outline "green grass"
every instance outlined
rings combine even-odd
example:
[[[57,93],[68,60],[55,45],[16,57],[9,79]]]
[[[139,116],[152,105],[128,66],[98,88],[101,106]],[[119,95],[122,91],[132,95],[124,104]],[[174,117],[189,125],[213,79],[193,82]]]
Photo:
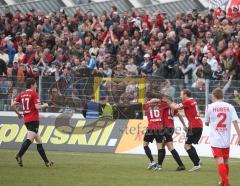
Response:
[[[41,161],[40,157],[36,151],[28,151],[24,157],[24,167],[17,166],[14,158],[17,151],[4,150],[0,149],[0,185],[5,186],[77,186],[136,186],[185,186],[216,186],[218,181],[218,176],[214,160],[206,158],[202,159],[203,165],[202,169],[198,172],[190,173],[188,171],[182,172],[175,172],[176,164],[171,157],[166,157],[164,164],[164,170],[161,172],[157,172],[146,170],[146,166],[148,162],[145,156],[141,155],[123,155],[99,153],[75,153],[53,152],[47,152],[49,158],[55,162],[54,168],[46,168]],[[239,165],[239,161],[236,159],[231,159],[230,164],[231,168],[230,177],[231,186],[240,186]],[[184,163],[188,169],[192,167],[192,165],[188,158],[183,158]]]

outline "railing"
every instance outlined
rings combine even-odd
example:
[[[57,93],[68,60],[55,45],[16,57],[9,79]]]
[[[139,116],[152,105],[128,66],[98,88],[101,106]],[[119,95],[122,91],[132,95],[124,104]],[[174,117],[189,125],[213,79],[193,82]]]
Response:
[[[64,109],[69,107],[79,114],[87,100],[92,99],[98,102],[104,100],[112,105],[117,104],[127,105],[143,103],[146,97],[147,92],[163,93],[173,98],[175,102],[180,102],[180,91],[185,88],[191,89],[194,98],[198,101],[199,109],[201,113],[204,113],[205,105],[211,102],[211,91],[217,87],[221,87],[224,92],[225,101],[226,101],[234,105],[238,113],[240,114],[240,82],[232,80],[220,81],[215,81],[200,79],[195,81],[191,80],[187,82],[182,79],[167,80],[156,77],[140,78],[133,78],[125,77],[127,78],[84,77],[80,78],[80,77],[75,78],[71,75],[64,77],[61,77],[57,82],[54,76],[41,76],[38,80],[38,91],[41,102],[47,102],[50,106],[49,108],[42,111],[47,112],[60,112]],[[0,82],[0,111],[10,111],[11,100],[15,98],[17,94],[25,89],[25,80],[18,77],[10,77],[12,78],[1,77]]]

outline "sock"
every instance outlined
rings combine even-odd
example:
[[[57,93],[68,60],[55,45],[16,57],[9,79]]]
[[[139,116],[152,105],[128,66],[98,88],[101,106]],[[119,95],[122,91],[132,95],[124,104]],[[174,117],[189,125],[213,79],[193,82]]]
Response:
[[[164,160],[166,155],[166,151],[164,147],[163,158],[163,162]]]
[[[27,150],[31,144],[32,143],[31,140],[28,139],[24,141],[17,155],[18,156],[21,158]]]
[[[200,160],[194,147],[192,145],[191,149],[187,150],[187,152],[190,158],[194,165],[194,166],[198,166],[199,164],[199,162]]]
[[[44,162],[49,162],[46,155],[44,150],[42,144],[37,144],[37,149]]]
[[[163,161],[165,157],[166,151],[165,149],[159,149],[158,152],[158,164],[162,166]]]
[[[200,159],[194,146],[192,146],[192,148],[196,157],[196,160],[198,163],[199,166]]]
[[[230,186],[228,185],[228,181],[227,170],[225,164],[221,163],[222,164],[218,164],[218,169],[220,177],[221,177],[222,183],[223,186]]]
[[[225,164],[226,169],[227,173],[227,177],[229,174],[229,165],[227,164]]]
[[[153,157],[150,149],[149,146],[144,146],[145,153],[151,162],[153,162]]]
[[[178,153],[174,148],[171,152],[172,155],[175,160],[179,166],[183,166],[183,164]]]

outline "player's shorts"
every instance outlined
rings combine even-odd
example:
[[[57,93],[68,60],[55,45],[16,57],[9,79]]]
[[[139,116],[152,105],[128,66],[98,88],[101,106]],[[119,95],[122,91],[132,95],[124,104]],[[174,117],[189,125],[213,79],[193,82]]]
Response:
[[[173,138],[172,137],[174,133],[174,128],[165,128],[164,131],[164,135],[165,141],[166,143],[174,141],[173,140]]]
[[[199,141],[202,135],[202,133],[203,129],[201,128],[190,128],[187,133],[186,138],[187,136],[187,139],[185,143],[186,144],[198,144]]]
[[[230,148],[223,148],[211,147],[212,149],[212,151],[214,158],[219,157],[223,157],[224,160],[229,159]]]
[[[25,123],[25,125],[28,131],[32,131],[33,132],[38,133],[39,125],[39,121],[33,121],[31,122]]]
[[[157,143],[162,143],[164,136],[164,130],[150,130],[148,129],[145,134],[144,137],[144,141],[146,142],[150,142],[152,143],[154,139],[155,139]]]

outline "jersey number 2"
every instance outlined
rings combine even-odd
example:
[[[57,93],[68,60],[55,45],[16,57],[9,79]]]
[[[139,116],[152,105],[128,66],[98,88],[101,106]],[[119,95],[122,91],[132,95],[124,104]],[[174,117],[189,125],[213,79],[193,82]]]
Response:
[[[227,119],[226,113],[219,113],[218,112],[217,117],[221,119],[217,125],[217,128],[226,128],[226,124],[223,123],[226,121],[226,117]]]

